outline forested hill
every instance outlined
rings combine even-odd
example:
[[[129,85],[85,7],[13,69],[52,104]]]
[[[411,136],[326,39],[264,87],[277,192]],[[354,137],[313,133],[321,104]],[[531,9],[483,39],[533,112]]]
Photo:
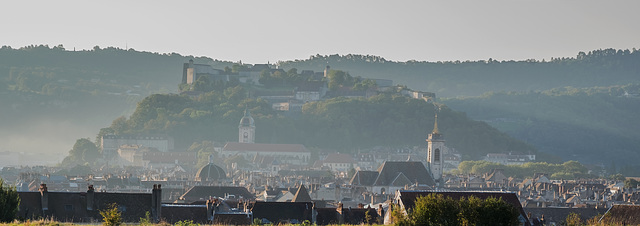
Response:
[[[433,92],[442,97],[471,96],[478,96],[491,91],[539,91],[568,86],[577,87],[586,87],[620,85],[640,82],[640,51],[634,50],[621,50],[609,49],[580,52],[575,57],[565,58],[555,58],[549,61],[528,60],[524,61],[496,61],[491,59],[478,61],[426,62],[413,61],[403,62],[389,61],[377,56],[347,55],[313,56],[305,60],[301,60],[278,62],[283,69],[295,68],[301,70],[308,69],[318,71],[328,65],[332,68],[348,71],[352,75],[367,78],[391,79],[397,84],[407,85],[410,89]]]
[[[185,150],[195,142],[208,141],[215,141],[223,144],[228,141],[237,141],[238,122],[243,115],[243,110],[247,107],[256,122],[256,143],[288,143],[303,144],[312,149],[318,148],[346,152],[365,150],[378,146],[387,147],[407,147],[420,146],[425,147],[427,134],[433,130],[434,120],[434,105],[425,101],[406,97],[392,93],[382,93],[367,99],[337,98],[305,104],[301,115],[293,118],[280,116],[277,111],[272,110],[270,104],[260,99],[245,99],[245,90],[240,85],[210,92],[196,100],[173,94],[153,94],[140,102],[130,118],[123,117],[116,119],[109,128],[102,129],[100,134],[168,134],[175,138],[176,148]],[[463,154],[465,159],[478,159],[490,152],[503,152],[536,153],[535,147],[514,139],[482,122],[470,120],[464,113],[454,111],[443,105],[438,115],[439,131],[444,134],[448,147],[454,148]]]
[[[9,83],[18,85],[17,90],[40,92],[40,88],[46,84],[83,90],[102,92],[117,93],[140,86],[139,92],[143,95],[147,93],[176,92],[181,79],[182,71],[182,64],[193,58],[196,63],[208,64],[221,69],[233,63],[220,61],[204,57],[182,56],[176,53],[164,54],[136,51],[132,49],[126,50],[111,47],[105,48],[95,47],[91,50],[72,51],[66,50],[61,46],[51,47],[43,45],[29,46],[16,49],[4,46],[0,50],[0,77]],[[83,81],[93,82],[95,86],[86,88],[82,86]]]
[[[502,92],[488,93],[480,97],[443,99],[442,101],[455,110],[466,112],[470,118],[487,122],[492,126],[514,137],[527,142],[535,146],[542,152],[553,153],[562,157],[566,160],[579,160],[583,162],[600,163],[610,167],[615,163],[619,168],[627,165],[636,169],[635,173],[640,173],[640,165],[636,162],[640,155],[640,132],[637,128],[640,124],[640,84],[631,84],[621,86],[578,88],[564,87],[538,92]]]
[[[106,48],[95,47],[91,50],[74,51],[65,49],[61,46],[52,47],[40,45],[15,48],[4,46],[0,49],[0,151],[10,151],[30,153],[66,153],[77,138],[93,136],[98,129],[109,125],[113,119],[123,115],[129,115],[135,109],[136,103],[152,93],[172,93],[177,92],[182,73],[182,64],[193,58],[198,63],[204,63],[223,68],[231,63],[200,57],[182,56],[178,54],[162,54],[119,49],[110,47]]]

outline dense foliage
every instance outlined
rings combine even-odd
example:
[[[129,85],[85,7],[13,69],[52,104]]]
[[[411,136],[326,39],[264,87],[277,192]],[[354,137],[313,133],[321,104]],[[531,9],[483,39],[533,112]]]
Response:
[[[520,214],[517,209],[510,204],[501,199],[491,197],[486,199],[482,199],[472,196],[458,200],[454,200],[450,197],[445,197],[441,194],[429,194],[431,195],[418,197],[416,201],[413,209],[407,210],[408,214],[407,218],[398,222],[398,225],[450,225],[454,226],[463,225],[519,225],[518,218]]]
[[[82,138],[77,140],[73,147],[69,152],[69,155],[65,158],[61,164],[62,165],[69,167],[91,163],[93,163],[102,155],[95,143],[87,138]]]
[[[104,225],[109,226],[118,226],[123,224],[122,213],[118,208],[118,205],[115,203],[111,203],[104,209],[99,212],[100,214],[103,218]]]
[[[623,167],[628,164],[637,165],[634,159],[640,158],[638,151],[640,146],[640,130],[636,129],[640,122],[640,95],[640,85],[636,84],[617,86],[584,88],[580,89],[569,87],[553,89],[539,92],[512,92],[488,93],[480,97],[466,98],[451,98],[442,101],[453,109],[465,112],[473,119],[483,121],[514,137],[528,142],[535,146],[542,152],[554,153],[567,160],[571,159],[585,162],[610,164],[615,161],[618,165]],[[611,173],[617,173],[614,168]]]
[[[377,146],[424,146],[427,133],[433,129],[435,108],[433,104],[420,100],[405,97],[392,93],[382,93],[368,99],[362,98],[336,98],[318,102],[311,102],[304,105],[302,114],[295,118],[281,116],[262,100],[233,98],[242,94],[243,87],[229,87],[222,92],[214,91],[207,93],[195,100],[185,96],[157,94],[149,96],[140,102],[136,110],[129,119],[121,118],[114,120],[111,127],[101,131],[118,134],[139,133],[148,134],[165,133],[175,137],[177,146],[188,147],[193,143],[208,140],[219,142],[233,141],[237,140],[237,126],[245,108],[249,109],[256,122],[256,142],[267,143],[300,143],[307,146],[348,151]],[[476,158],[489,152],[504,152],[508,151],[535,152],[532,147],[513,139],[483,123],[470,120],[463,114],[442,106],[439,115],[440,130],[446,137],[448,146],[458,149],[469,158]]]
[[[408,85],[412,89],[433,92],[443,97],[468,96],[475,96],[492,91],[528,91],[545,90],[564,86],[583,87],[618,85],[640,82],[640,51],[634,49],[628,50],[603,49],[579,53],[574,57],[553,58],[549,61],[532,59],[520,61],[497,61],[492,59],[473,61],[424,62],[416,61],[398,62],[390,61],[378,56],[347,54],[349,55],[316,55],[304,60],[299,60],[279,62],[279,66],[285,69],[296,68],[300,70],[315,70],[322,69],[326,65],[348,71],[351,75],[366,78],[376,78],[393,79],[395,83]]]
[[[465,174],[470,174],[483,175],[491,172],[495,169],[502,169],[503,173],[506,177],[523,178],[530,178],[537,173],[543,173],[549,175],[551,179],[576,179],[594,177],[593,175],[588,174],[588,169],[577,161],[569,161],[561,164],[557,164],[542,162],[532,162],[521,165],[501,165],[501,164],[484,161],[464,161],[459,164],[457,171],[452,173]]]
[[[18,207],[19,207],[20,199],[17,192],[16,187],[5,184],[5,181],[0,177],[0,223],[4,223],[11,222],[17,217]]]

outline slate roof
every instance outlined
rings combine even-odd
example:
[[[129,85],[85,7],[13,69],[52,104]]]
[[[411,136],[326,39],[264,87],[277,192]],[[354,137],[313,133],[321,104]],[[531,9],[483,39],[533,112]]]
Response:
[[[220,179],[226,179],[226,175],[223,169],[220,167],[212,163],[209,163],[197,171],[196,176],[196,180],[201,181],[214,181]]]
[[[399,173],[395,179],[391,182],[391,185],[396,186],[402,186],[410,184],[412,184],[412,183],[403,173]]]
[[[182,205],[174,204],[163,204],[161,212],[163,221],[164,221],[170,224],[174,224],[177,222],[191,220],[193,223],[204,224],[210,223],[207,217],[207,209],[206,205],[200,205],[180,204]]]
[[[544,221],[548,224],[556,223],[558,225],[566,220],[566,217],[571,213],[575,213],[579,214],[582,220],[585,221],[594,217],[600,214],[604,214],[606,210],[602,208],[598,209],[594,208],[578,208],[556,207],[548,207],[542,208],[535,207],[531,208],[524,208],[524,210],[527,214],[531,213],[531,217],[530,221],[534,221],[535,218],[541,220],[544,216]]]
[[[401,172],[413,185],[417,180],[417,183],[431,186],[436,185],[431,175],[426,168],[421,162],[406,161],[402,162],[394,162],[386,161],[380,166],[378,170],[379,174],[375,181],[373,185],[376,186],[386,186],[391,185]]]
[[[254,219],[267,219],[275,225],[282,223],[297,222],[301,223],[307,220],[312,221],[312,217],[313,203],[309,202],[255,202],[251,210],[253,213]]]
[[[508,178],[503,174],[502,169],[494,169],[487,177],[485,180],[485,181],[502,182],[506,179]]]
[[[298,189],[294,197],[291,201],[294,202],[312,202],[312,200],[307,190],[304,185],[301,185]]]
[[[606,225],[612,224],[615,225],[640,225],[640,205],[614,205],[608,210],[600,220],[600,223],[604,223]]]
[[[372,186],[376,180],[378,176],[378,172],[376,171],[357,171],[352,178],[350,182],[351,185],[368,186]]]
[[[300,144],[273,144],[251,143],[247,143],[229,142],[224,146],[223,151],[244,151],[267,152],[309,152],[304,145]]]
[[[242,197],[245,199],[254,199],[254,197],[246,188],[242,187],[220,186],[194,186],[181,196],[181,199],[188,201],[206,200],[210,197],[224,197],[228,194],[235,195],[237,198]]]

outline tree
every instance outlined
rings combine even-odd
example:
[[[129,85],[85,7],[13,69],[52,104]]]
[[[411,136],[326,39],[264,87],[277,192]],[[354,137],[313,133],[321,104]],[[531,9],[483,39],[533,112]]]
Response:
[[[490,197],[485,200],[472,196],[458,200],[454,200],[450,197],[445,197],[441,194],[432,193],[427,196],[418,197],[415,203],[414,209],[409,211],[409,215],[406,221],[407,225],[518,225],[518,221],[519,213],[515,207],[501,199]]]
[[[83,164],[89,162],[94,162],[98,158],[100,154],[98,149],[96,145],[87,138],[82,138],[77,140],[73,147],[69,152],[69,156],[62,163],[68,163]]]
[[[7,184],[5,184],[4,180],[0,177],[0,223],[7,223],[13,221],[16,217],[20,201],[16,188]]]
[[[412,225],[460,225],[458,215],[460,212],[460,205],[450,197],[445,197],[441,194],[435,194],[433,193],[427,196],[418,197],[415,203],[415,206],[409,215],[409,220]]]
[[[637,188],[637,187],[639,183],[637,180],[631,178],[624,180],[624,187],[627,188],[635,188],[633,189]]]

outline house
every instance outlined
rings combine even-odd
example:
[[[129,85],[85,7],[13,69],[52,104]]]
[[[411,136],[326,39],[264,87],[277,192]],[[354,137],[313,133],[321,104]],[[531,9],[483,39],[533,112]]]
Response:
[[[355,160],[353,160],[352,156],[347,154],[335,153],[331,153],[327,155],[327,156],[323,161],[322,166],[328,168],[332,171],[337,172],[341,172],[345,173],[354,168]]]
[[[291,201],[292,202],[312,202],[311,198],[305,186],[304,185],[300,185],[295,195]]]
[[[229,197],[233,197],[237,199],[251,200],[254,199],[254,195],[250,193],[247,189],[243,187],[223,186],[192,186],[188,191],[183,194],[180,198],[183,202],[188,203],[198,201],[208,200],[215,197],[222,197],[224,198]]]
[[[324,81],[311,81],[302,83],[299,83],[294,92],[295,92],[295,99],[305,102],[318,101],[325,96],[328,90],[327,83]]]
[[[282,164],[301,165],[308,165],[311,154],[309,150],[307,150],[305,146],[300,144],[275,144],[253,143],[246,143],[228,142],[223,148],[221,152],[222,159],[238,155],[242,156],[246,159],[249,160],[253,159],[256,155],[269,156],[276,157]]]
[[[365,187],[369,190],[375,193],[384,194],[391,193],[397,190],[405,188],[405,186],[422,186],[431,187],[435,186],[435,181],[427,169],[422,162],[410,161],[399,162],[385,161],[378,169],[377,171],[357,171],[351,179],[351,185]],[[371,179],[375,176],[375,180]]]
[[[101,139],[100,147],[103,151],[103,155],[108,158],[116,157],[117,151],[122,145],[137,145],[149,148],[157,149],[158,151],[165,152],[169,151],[174,150],[174,141],[172,137],[167,136],[153,135],[148,135],[126,136],[112,135],[103,135]]]
[[[288,223],[299,224],[306,221],[311,222],[313,221],[313,214],[314,204],[311,202],[255,202],[251,208],[254,219],[260,219],[264,223],[271,223],[275,225]]]
[[[605,225],[640,225],[640,205],[614,205],[610,208],[609,208],[602,218],[598,222]]]
[[[339,203],[337,208],[317,208],[316,225],[336,225],[340,224],[351,225],[376,224],[381,223],[384,215],[384,211],[381,206],[377,209],[372,208],[370,207],[366,208],[361,204],[356,208],[344,208],[343,204]]]
[[[157,169],[158,168],[171,168],[177,166],[195,166],[198,160],[197,157],[197,153],[193,152],[173,152],[175,151],[167,152],[147,151],[142,153],[142,162],[144,167]]]
[[[152,193],[125,193],[95,192],[93,185],[89,185],[87,192],[49,192],[46,184],[41,184],[40,188],[38,192],[17,192],[21,200],[17,216],[26,219],[51,219],[59,221],[72,222],[92,222],[101,220],[100,211],[107,209],[112,203],[116,204],[119,211],[121,211],[123,221],[128,222],[138,222],[148,211],[154,220],[159,220],[161,216],[161,185],[154,185]]]
[[[565,221],[567,217],[570,213],[574,213],[578,214],[583,222],[586,222],[587,220],[599,215],[603,215],[607,209],[601,208],[576,208],[558,207],[532,208],[528,208],[524,207],[524,210],[527,214],[528,219],[532,222],[532,225],[560,225]]]

